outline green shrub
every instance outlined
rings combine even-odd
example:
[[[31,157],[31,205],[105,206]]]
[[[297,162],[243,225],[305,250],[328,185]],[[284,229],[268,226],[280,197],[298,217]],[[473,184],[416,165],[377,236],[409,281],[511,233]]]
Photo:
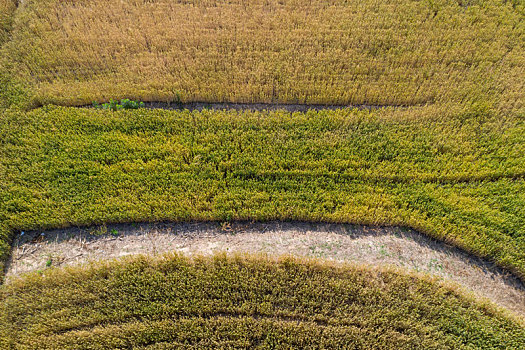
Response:
[[[135,109],[144,108],[145,104],[143,102],[139,102],[128,99],[121,99],[119,104],[118,100],[111,99],[109,103],[106,103],[100,104],[96,102],[93,102],[93,107],[97,109],[103,109],[107,110],[116,111],[124,109]]]

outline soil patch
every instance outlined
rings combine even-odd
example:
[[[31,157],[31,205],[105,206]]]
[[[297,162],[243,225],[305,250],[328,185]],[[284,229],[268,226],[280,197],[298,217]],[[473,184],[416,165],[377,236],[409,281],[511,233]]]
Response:
[[[207,102],[188,102],[184,103],[172,102],[143,102],[145,108],[152,109],[180,110],[201,111],[205,109],[212,110],[225,110],[248,111],[269,111],[284,110],[290,112],[306,112],[310,110],[316,111],[327,110],[349,109],[372,110],[387,108],[404,108],[417,106],[421,105],[372,105],[368,104],[352,105],[334,105],[312,104],[294,104],[272,103],[239,103],[219,102],[215,103]],[[82,108],[92,107],[90,104],[83,106],[78,106]]]
[[[491,263],[478,258],[445,243],[432,239],[412,230],[392,227],[376,227],[336,224],[321,224],[290,222],[272,222],[268,223],[239,223],[229,224],[207,223],[173,224],[124,224],[85,228],[72,228],[48,231],[37,231],[25,232],[16,238],[6,274],[7,280],[21,274],[54,267],[79,264],[94,260],[111,259],[133,254],[145,254],[154,255],[174,251],[190,255],[208,255],[220,252],[241,253],[260,253],[272,256],[289,255],[327,259],[335,261],[375,265],[391,265],[430,274],[459,284],[479,297],[486,298],[521,315],[525,316],[525,286],[518,278]]]

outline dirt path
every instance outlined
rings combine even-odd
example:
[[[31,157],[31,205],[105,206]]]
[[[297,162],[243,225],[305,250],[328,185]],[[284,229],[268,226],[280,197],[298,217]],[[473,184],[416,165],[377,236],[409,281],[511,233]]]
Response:
[[[525,316],[525,287],[520,280],[490,263],[481,260],[444,243],[433,240],[414,231],[400,228],[386,228],[346,225],[272,222],[268,223],[220,225],[215,223],[179,224],[128,224],[94,228],[57,230],[42,232],[26,232],[15,240],[11,259],[8,264],[7,281],[14,276],[51,267],[78,264],[92,260],[111,259],[132,254],[160,254],[170,251],[177,251],[188,255],[199,254],[211,254],[224,251],[235,252],[261,253],[274,256],[289,255],[321,258],[339,261],[363,263],[373,265],[392,265],[431,274],[459,284],[481,297],[487,298],[499,305]]]
[[[392,108],[406,108],[411,106],[405,105],[371,105],[367,104],[351,105],[334,105],[312,104],[295,104],[273,103],[241,103],[219,102],[189,102],[179,103],[175,102],[171,103],[167,102],[143,102],[145,107],[151,109],[184,110],[186,109],[192,111],[196,110],[201,112],[203,109],[224,110],[251,111],[267,111],[284,110],[290,112],[306,112],[310,110],[318,111],[325,110],[350,109],[373,110],[391,107]],[[92,105],[78,106],[84,108],[92,107]],[[422,105],[412,105],[413,107]]]

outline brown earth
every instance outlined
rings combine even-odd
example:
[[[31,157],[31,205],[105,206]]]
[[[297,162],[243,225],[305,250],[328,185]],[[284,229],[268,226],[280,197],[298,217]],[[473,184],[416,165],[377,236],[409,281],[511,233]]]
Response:
[[[315,111],[346,109],[375,110],[385,108],[405,108],[423,105],[397,105],[393,104],[385,105],[373,105],[369,104],[347,105],[311,104],[261,103],[242,103],[220,102],[172,102],[150,101],[142,102],[145,108],[153,109],[201,111],[205,109],[212,110],[224,110],[247,111],[275,111],[284,110],[290,112],[306,112],[310,110]],[[80,108],[89,108],[94,107],[91,105],[81,105]]]

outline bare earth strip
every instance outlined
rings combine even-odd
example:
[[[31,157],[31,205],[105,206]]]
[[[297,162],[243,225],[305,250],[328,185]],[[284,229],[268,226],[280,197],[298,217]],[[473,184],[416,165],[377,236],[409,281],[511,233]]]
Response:
[[[126,224],[89,228],[74,228],[40,232],[33,231],[23,233],[15,240],[11,257],[7,269],[7,280],[21,274],[53,267],[79,264],[94,260],[111,259],[133,254],[145,254],[154,255],[174,251],[190,255],[207,255],[225,251],[231,253],[260,253],[275,256],[287,255],[320,258],[343,262],[351,262],[373,265],[389,265],[430,274],[459,284],[479,297],[486,298],[521,315],[525,316],[525,286],[519,279],[490,263],[477,258],[446,244],[427,237],[408,229],[388,227],[373,227],[349,225],[271,222],[267,223],[240,223],[230,224],[204,223],[182,224]]]
[[[247,111],[273,111],[284,110],[290,112],[300,112],[330,110],[346,109],[373,110],[388,108],[396,108],[396,109],[422,106],[421,104],[405,105],[397,105],[393,104],[383,105],[371,105],[367,104],[349,105],[312,104],[295,104],[273,103],[240,103],[218,102],[187,102],[183,103],[171,102],[142,102],[145,108],[153,109],[201,111],[205,109],[212,110],[224,110]],[[93,107],[92,105],[84,105],[79,108],[88,108]]]

